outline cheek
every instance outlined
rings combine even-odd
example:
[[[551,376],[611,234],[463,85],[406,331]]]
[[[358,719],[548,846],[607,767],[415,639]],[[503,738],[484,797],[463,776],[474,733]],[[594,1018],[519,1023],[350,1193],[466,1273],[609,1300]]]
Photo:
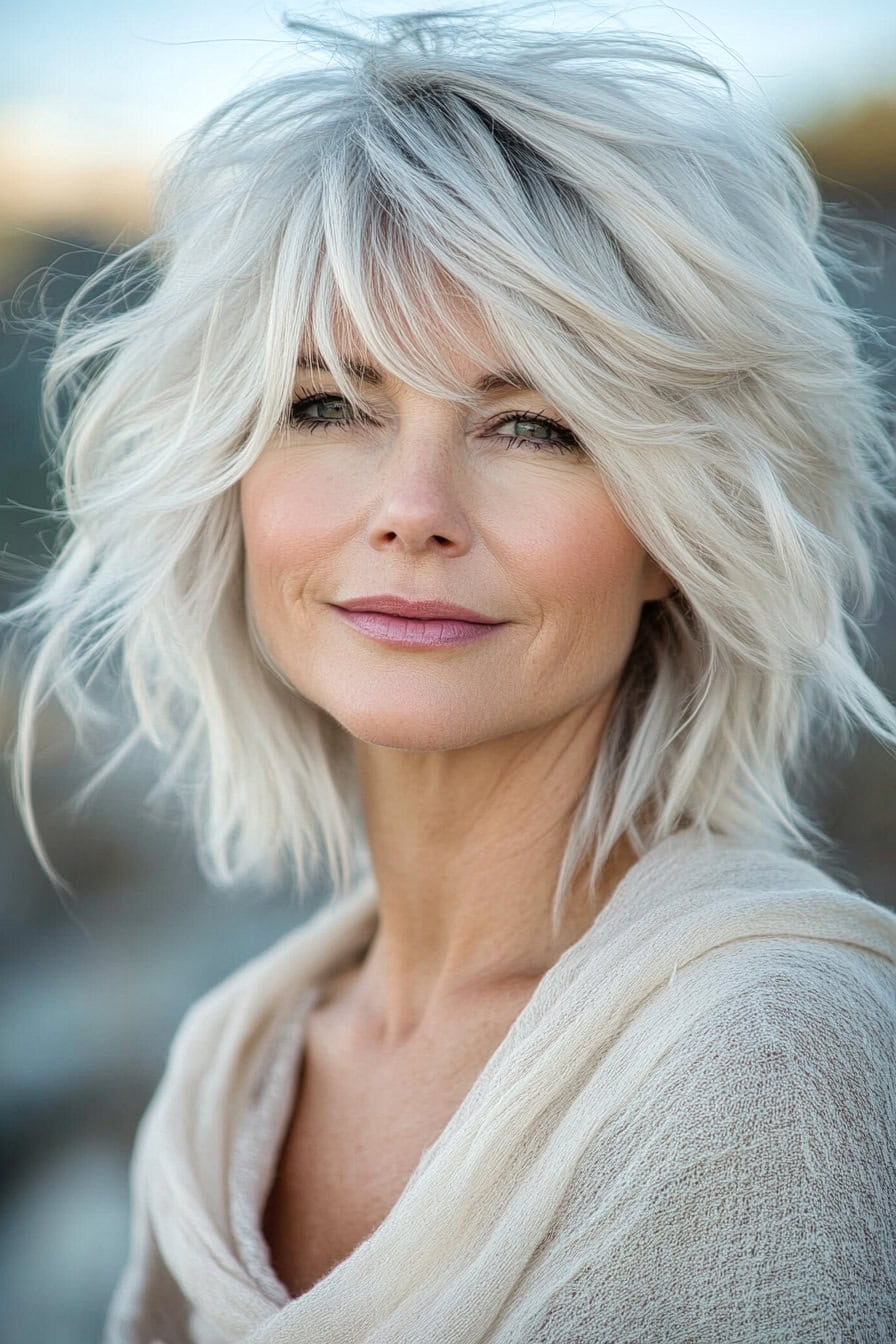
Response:
[[[545,481],[543,489],[529,499],[527,509],[521,499],[513,511],[517,520],[527,515],[526,527],[516,533],[517,552],[522,579],[538,597],[545,613],[575,623],[578,634],[608,634],[609,628],[621,625],[625,634],[633,634],[639,619],[643,597],[646,555],[640,543],[624,523],[603,488],[594,479],[578,477],[558,482]]]
[[[306,660],[312,651],[305,640],[295,641],[295,626],[305,608],[305,598],[317,588],[328,589],[327,574],[343,541],[357,523],[357,500],[346,495],[346,473],[337,473],[319,461],[305,463],[299,472],[294,461],[272,452],[261,456],[240,482],[240,507],[244,542],[246,592],[260,636],[270,655],[295,685],[303,673],[295,659]]]
[[[605,695],[621,676],[634,642],[642,614],[643,549],[605,500],[585,499],[558,521],[552,539],[542,532],[532,553],[533,582],[539,581],[545,618],[541,637],[533,647],[533,669],[538,685],[575,701]]]
[[[301,471],[295,470],[295,463],[280,463],[273,454],[268,460],[262,455],[240,482],[240,503],[247,572],[253,597],[259,598],[261,590],[279,589],[298,580],[330,556],[342,533],[349,533],[357,513],[357,501],[353,496],[350,478],[321,463],[305,463]]]

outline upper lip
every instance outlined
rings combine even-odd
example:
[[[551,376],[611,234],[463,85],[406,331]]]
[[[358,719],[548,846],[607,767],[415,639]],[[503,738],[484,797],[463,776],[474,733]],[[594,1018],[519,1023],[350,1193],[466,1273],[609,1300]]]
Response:
[[[473,610],[451,603],[435,600],[410,600],[394,595],[385,594],[361,597],[333,604],[348,610],[362,610],[419,619],[453,619],[469,622],[491,624],[500,623]]]

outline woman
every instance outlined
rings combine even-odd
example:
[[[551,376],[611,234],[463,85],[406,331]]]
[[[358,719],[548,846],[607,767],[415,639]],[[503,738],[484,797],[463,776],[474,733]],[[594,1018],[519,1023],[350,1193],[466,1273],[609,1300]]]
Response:
[[[163,187],[156,236],[126,260],[121,302],[65,321],[48,391],[74,401],[60,434],[70,535],[46,583],[24,609],[44,631],[23,702],[19,787],[36,845],[26,783],[34,713],[51,692],[82,720],[89,675],[110,659],[131,694],[140,736],[170,756],[169,780],[189,782],[205,864],[219,880],[290,864],[301,889],[318,859],[328,865],[335,896],[322,911],[204,997],[186,1016],[134,1150],[132,1250],[106,1324],[113,1344],[316,1341],[884,1341],[896,1332],[896,917],[814,866],[823,838],[791,794],[796,775],[856,723],[893,743],[896,714],[856,660],[854,605],[871,599],[890,450],[883,392],[858,350],[864,322],[846,309],[829,275],[844,263],[823,225],[816,187],[796,149],[693,52],[632,33],[523,32],[488,12],[390,18],[370,40],[300,22],[345,60],[268,82],[235,99],[198,130]]]

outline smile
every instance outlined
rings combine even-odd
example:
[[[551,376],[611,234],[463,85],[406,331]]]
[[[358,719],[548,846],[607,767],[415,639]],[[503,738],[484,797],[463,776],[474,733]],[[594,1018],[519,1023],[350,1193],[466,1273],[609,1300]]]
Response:
[[[434,648],[458,645],[485,638],[504,626],[505,622],[485,623],[449,618],[416,618],[366,610],[349,610],[335,605],[333,608],[341,619],[357,631],[383,643],[406,648]]]

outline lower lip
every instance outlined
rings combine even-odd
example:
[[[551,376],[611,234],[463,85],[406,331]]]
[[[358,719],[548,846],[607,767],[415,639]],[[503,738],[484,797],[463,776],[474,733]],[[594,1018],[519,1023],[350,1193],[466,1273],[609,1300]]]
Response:
[[[452,619],[422,619],[402,617],[376,612],[359,610],[353,611],[335,607],[338,614],[347,624],[370,637],[391,645],[406,648],[433,648],[460,645],[484,638],[500,628],[505,623],[484,624]]]

